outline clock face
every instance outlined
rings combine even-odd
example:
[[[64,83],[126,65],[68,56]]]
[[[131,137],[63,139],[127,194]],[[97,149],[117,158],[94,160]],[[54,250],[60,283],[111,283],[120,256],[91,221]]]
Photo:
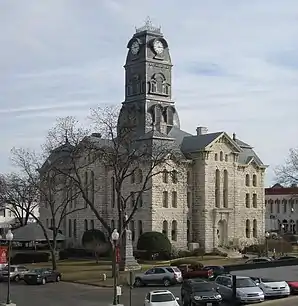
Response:
[[[134,42],[133,42],[131,46],[131,50],[132,54],[136,55],[139,51],[140,47],[138,42],[136,41]]]
[[[157,40],[158,41],[155,41],[153,46],[154,50],[157,54],[161,54],[164,50],[164,46],[163,46],[162,42]]]

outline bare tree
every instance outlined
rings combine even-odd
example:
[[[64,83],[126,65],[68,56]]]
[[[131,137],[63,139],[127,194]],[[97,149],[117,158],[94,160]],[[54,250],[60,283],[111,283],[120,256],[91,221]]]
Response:
[[[65,177],[70,180],[85,202],[93,212],[95,216],[101,223],[108,233],[111,233],[113,229],[105,217],[101,213],[94,196],[94,181],[88,184],[88,180],[84,178],[86,172],[100,166],[113,178],[113,188],[115,192],[114,204],[118,212],[117,220],[120,233],[121,235],[140,206],[141,199],[144,193],[152,188],[152,178],[163,171],[166,165],[171,168],[168,172],[173,175],[177,175],[177,168],[181,159],[178,152],[173,149],[173,141],[169,138],[161,140],[159,133],[159,137],[152,137],[159,132],[151,130],[145,137],[137,139],[132,137],[135,128],[136,114],[127,115],[126,125],[119,131],[118,119],[119,111],[119,107],[100,107],[91,111],[90,119],[94,128],[98,132],[86,137],[86,130],[77,127],[77,120],[68,118],[60,118],[57,122],[56,126],[49,132],[47,143],[51,146],[66,135],[71,139],[74,145],[74,149],[68,157],[67,162],[67,168],[56,167],[55,170]],[[134,187],[127,187],[130,182]],[[129,202],[133,202],[133,205],[128,205]],[[102,185],[100,181],[96,186]],[[88,187],[92,187],[92,193]]]
[[[52,268],[56,270],[57,266],[56,257],[57,245],[63,222],[68,215],[80,210],[85,209],[85,207],[75,207],[71,204],[80,195],[74,189],[71,181],[65,179],[65,177],[61,176],[60,171],[55,171],[58,169],[57,160],[59,161],[61,169],[63,166],[63,158],[61,157],[66,150],[72,150],[72,145],[57,148],[45,162],[43,162],[43,156],[40,156],[34,152],[23,149],[12,149],[12,160],[15,166],[17,166],[25,179],[39,194],[40,198],[39,205],[41,214],[45,214],[51,222],[51,227],[52,232],[49,237],[49,232],[48,225],[44,224],[43,220],[35,216],[31,209],[26,212],[32,216],[42,229],[46,240],[48,243],[51,254],[52,262]],[[19,209],[19,202],[14,202],[16,209]],[[51,166],[53,162],[55,166]]]
[[[28,178],[18,173],[12,173],[7,175],[3,175],[0,179],[0,198],[1,206],[7,208],[11,212],[15,219],[17,227],[21,227],[27,225],[29,219],[35,212],[38,207],[39,193],[37,188],[28,181]]]
[[[279,182],[289,186],[292,185],[298,184],[298,149],[290,149],[288,157],[283,165],[281,165],[275,169],[275,172],[277,179]]]

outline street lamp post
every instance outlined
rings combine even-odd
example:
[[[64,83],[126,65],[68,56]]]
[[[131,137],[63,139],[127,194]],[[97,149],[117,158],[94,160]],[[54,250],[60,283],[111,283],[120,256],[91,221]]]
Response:
[[[118,229],[114,229],[112,233],[111,237],[113,244],[113,275],[114,279],[113,290],[114,294],[113,295],[113,305],[117,305],[118,304],[117,291],[117,271],[116,267],[117,263],[117,243],[119,239],[119,234],[117,230]]]
[[[8,278],[7,291],[6,304],[9,305],[11,304],[10,291],[10,266],[11,248],[11,243],[13,239],[13,234],[10,229],[9,229],[6,235],[6,239],[8,242]]]
[[[266,254],[267,258],[269,255],[268,244],[268,240],[270,236],[270,234],[271,233],[267,232],[265,234],[265,242]]]
[[[280,239],[281,243],[281,255],[283,255],[283,241],[284,243],[283,239],[284,241],[283,235],[285,231],[285,226],[283,223],[281,226],[281,235]]]

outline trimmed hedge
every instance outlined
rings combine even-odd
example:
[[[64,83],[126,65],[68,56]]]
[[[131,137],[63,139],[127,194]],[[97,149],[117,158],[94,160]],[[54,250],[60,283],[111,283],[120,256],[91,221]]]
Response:
[[[33,252],[27,253],[27,252],[25,253],[16,253],[12,259],[11,260],[11,264],[18,264],[35,263],[48,262],[50,259],[50,254],[46,252]]]
[[[281,239],[278,240],[274,239],[269,239],[266,246],[266,244],[257,244],[248,246],[243,249],[242,253],[247,253],[264,254],[266,253],[267,245],[268,247],[268,251],[274,252],[274,249],[276,253],[290,253],[293,251],[293,247],[291,243],[285,240]]]
[[[94,258],[94,253],[93,251],[80,248],[66,248],[68,249],[61,250],[59,253],[59,257],[61,260],[71,258]],[[111,250],[110,250],[104,254],[101,254],[101,257],[111,257]]]

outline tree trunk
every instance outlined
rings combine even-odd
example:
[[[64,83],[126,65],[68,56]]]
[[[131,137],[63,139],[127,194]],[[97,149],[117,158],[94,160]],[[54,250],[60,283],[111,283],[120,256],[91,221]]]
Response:
[[[50,249],[51,255],[52,269],[55,270],[57,270],[57,262],[55,249],[52,248]]]

